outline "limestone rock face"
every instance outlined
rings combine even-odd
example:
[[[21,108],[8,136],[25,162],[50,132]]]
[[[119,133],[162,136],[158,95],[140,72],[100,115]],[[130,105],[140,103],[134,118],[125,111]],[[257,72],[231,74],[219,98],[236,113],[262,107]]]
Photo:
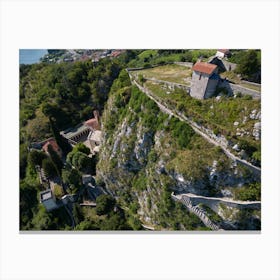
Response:
[[[166,190],[178,193],[192,193],[197,195],[233,198],[234,188],[250,183],[254,178],[254,174],[249,170],[245,170],[224,155],[222,151],[217,150],[215,146],[208,143],[198,135],[194,136],[191,148],[180,148],[178,141],[171,128],[171,116],[159,112],[147,121],[147,116],[152,113],[146,103],[141,104],[140,111],[146,114],[140,114],[137,108],[133,107],[130,102],[126,106],[126,114],[118,119],[113,129],[108,127],[109,123],[120,115],[120,109],[114,105],[114,95],[112,95],[103,114],[102,120],[104,135],[101,149],[99,155],[99,162],[97,166],[97,180],[104,182],[106,190],[120,200],[125,207],[130,207],[131,201],[138,204],[137,215],[142,222],[154,226],[162,225],[162,204],[166,202]],[[153,125],[153,119],[162,118],[162,122],[158,121],[157,125]],[[227,145],[226,139],[221,136],[218,140]],[[234,149],[239,152],[239,147],[235,144]],[[257,123],[254,128],[260,128]],[[172,227],[168,223],[167,228]]]
[[[261,136],[261,122],[258,122],[254,124],[254,128],[253,129],[252,134],[255,138],[256,140],[260,140]]]

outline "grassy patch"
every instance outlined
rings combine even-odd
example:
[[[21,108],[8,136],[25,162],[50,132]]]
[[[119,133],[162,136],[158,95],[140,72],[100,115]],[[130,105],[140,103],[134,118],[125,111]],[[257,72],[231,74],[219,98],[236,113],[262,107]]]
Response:
[[[162,66],[161,66],[133,72],[138,75],[142,74],[144,78],[155,78],[155,79],[178,83],[188,85],[190,84],[191,75],[192,71],[191,68],[175,64],[170,64]]]

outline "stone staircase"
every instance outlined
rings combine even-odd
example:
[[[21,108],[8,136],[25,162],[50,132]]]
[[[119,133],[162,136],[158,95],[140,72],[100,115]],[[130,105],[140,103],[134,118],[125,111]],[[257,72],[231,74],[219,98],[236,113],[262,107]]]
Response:
[[[188,210],[200,218],[200,219],[205,225],[213,230],[222,230],[222,229],[210,220],[206,214],[206,213],[204,210],[197,206],[193,206],[191,200],[188,196],[181,195],[181,198],[176,197],[173,193],[172,196],[175,200],[176,200],[182,203],[186,206]]]

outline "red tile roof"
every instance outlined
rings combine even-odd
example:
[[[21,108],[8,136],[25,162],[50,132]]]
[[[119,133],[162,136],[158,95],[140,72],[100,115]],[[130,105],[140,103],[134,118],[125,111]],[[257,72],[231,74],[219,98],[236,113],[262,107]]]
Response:
[[[213,72],[217,67],[217,65],[212,64],[204,62],[197,62],[193,67],[192,69],[195,71],[208,74],[209,75],[213,73]]]
[[[100,126],[98,120],[95,118],[94,118],[87,120],[85,123],[86,125],[96,130],[100,130]]]
[[[48,140],[43,146],[42,149],[46,152],[48,152],[48,146],[51,145],[54,151],[60,153],[61,151],[57,143],[54,139],[52,139]]]
[[[218,49],[218,51],[224,53],[224,54],[228,54],[229,53],[229,49]]]

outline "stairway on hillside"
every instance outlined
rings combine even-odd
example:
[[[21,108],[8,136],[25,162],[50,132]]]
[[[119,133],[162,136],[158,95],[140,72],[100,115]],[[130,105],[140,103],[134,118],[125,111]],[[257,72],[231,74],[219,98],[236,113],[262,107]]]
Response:
[[[189,197],[182,195],[180,202],[181,202],[187,207],[189,211],[193,213],[200,218],[200,219],[205,225],[213,230],[221,230],[219,226],[218,226],[209,219],[204,210],[203,210],[197,206],[193,206],[191,201]]]

